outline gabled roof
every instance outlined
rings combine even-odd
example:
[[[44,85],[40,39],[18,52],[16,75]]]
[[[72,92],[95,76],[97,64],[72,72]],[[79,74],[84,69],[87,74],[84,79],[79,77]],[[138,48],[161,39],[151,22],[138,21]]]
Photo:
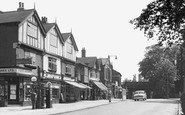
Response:
[[[95,67],[93,66],[97,64],[97,57],[82,57],[77,59],[79,60],[79,61],[87,65],[92,68]]]
[[[19,23],[19,24],[23,22],[30,16],[34,14],[35,14],[36,17],[38,21],[38,24],[40,28],[41,29],[43,34],[45,35],[46,32],[42,24],[41,23],[40,19],[35,9],[27,9],[22,10],[11,11],[5,12],[0,12],[0,24],[6,23],[10,23],[15,22]]]
[[[28,16],[34,12],[34,9],[28,9],[30,10],[26,10],[12,11],[4,12],[0,12],[0,23],[4,23],[17,22],[21,22],[25,20]]]
[[[46,31],[46,34],[54,25],[55,27],[55,23],[42,23]]]
[[[120,75],[122,74],[117,71],[113,69],[113,76],[115,75],[119,75],[122,76]]]
[[[109,59],[107,58],[99,58],[99,60],[101,60],[102,65],[104,65],[108,63],[109,61]]]
[[[64,42],[70,37],[74,46],[75,50],[78,51],[78,48],[72,33],[70,32],[68,33],[62,33],[62,36],[64,40]]]
[[[58,31],[58,33],[60,37],[59,37],[62,43],[64,42],[63,36],[62,36],[57,24],[55,23],[43,23],[44,28],[46,31],[47,34],[49,30],[55,26],[57,31]]]
[[[77,57],[76,59],[76,63],[79,64],[83,65],[84,66],[89,66],[82,61],[82,60]]]

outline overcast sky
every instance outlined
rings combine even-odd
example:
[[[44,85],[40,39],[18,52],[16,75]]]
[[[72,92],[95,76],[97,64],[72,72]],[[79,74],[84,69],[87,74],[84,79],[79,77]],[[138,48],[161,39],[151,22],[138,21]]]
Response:
[[[0,5],[0,11],[8,11],[17,10],[19,2],[24,2],[24,9],[30,9],[34,8],[34,4],[40,18],[43,16],[47,17],[49,22],[51,23],[56,21],[62,33],[68,32],[72,32],[74,36],[79,50],[77,56],[81,56],[81,50],[84,46],[86,50],[86,56],[95,56],[98,58],[107,58],[109,55],[117,55],[117,60],[112,56],[111,61],[113,64],[114,69],[122,74],[122,80],[125,78],[132,78],[134,74],[138,74],[138,62],[142,60],[144,56],[145,47],[150,45],[154,43],[151,39],[149,42],[146,37],[144,37],[143,33],[138,30],[133,30],[134,26],[129,23],[130,20],[139,16],[143,8],[146,8],[146,5],[150,3],[153,0],[3,0]]]

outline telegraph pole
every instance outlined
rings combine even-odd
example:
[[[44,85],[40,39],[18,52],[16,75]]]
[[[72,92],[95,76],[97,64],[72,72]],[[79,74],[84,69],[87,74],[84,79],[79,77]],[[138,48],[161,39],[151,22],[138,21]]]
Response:
[[[40,72],[40,68],[41,67],[37,66],[37,71],[38,77],[37,81],[38,85],[37,100],[37,104],[36,107],[37,109],[41,109],[41,79]]]

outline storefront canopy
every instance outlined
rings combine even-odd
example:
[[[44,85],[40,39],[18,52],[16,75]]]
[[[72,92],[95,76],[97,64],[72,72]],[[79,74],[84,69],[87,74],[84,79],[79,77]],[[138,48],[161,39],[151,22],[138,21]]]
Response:
[[[87,88],[88,89],[92,89],[92,88],[82,83],[78,83],[81,85]]]
[[[82,85],[81,85],[78,83],[74,81],[65,81],[65,82],[78,88],[85,89],[86,89],[86,87]]]
[[[95,81],[93,81],[95,85],[101,89],[102,90],[108,90],[106,86],[101,82]]]

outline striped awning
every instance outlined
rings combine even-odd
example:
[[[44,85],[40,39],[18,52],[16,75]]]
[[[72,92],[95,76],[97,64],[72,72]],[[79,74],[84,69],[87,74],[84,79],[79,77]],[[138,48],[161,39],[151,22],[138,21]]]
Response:
[[[81,89],[86,89],[86,87],[74,81],[64,81],[67,83]]]
[[[96,86],[98,87],[102,90],[108,90],[108,89],[102,82],[94,81],[93,81]]]
[[[82,83],[78,83],[81,85],[87,88],[88,89],[92,89],[92,88]]]

